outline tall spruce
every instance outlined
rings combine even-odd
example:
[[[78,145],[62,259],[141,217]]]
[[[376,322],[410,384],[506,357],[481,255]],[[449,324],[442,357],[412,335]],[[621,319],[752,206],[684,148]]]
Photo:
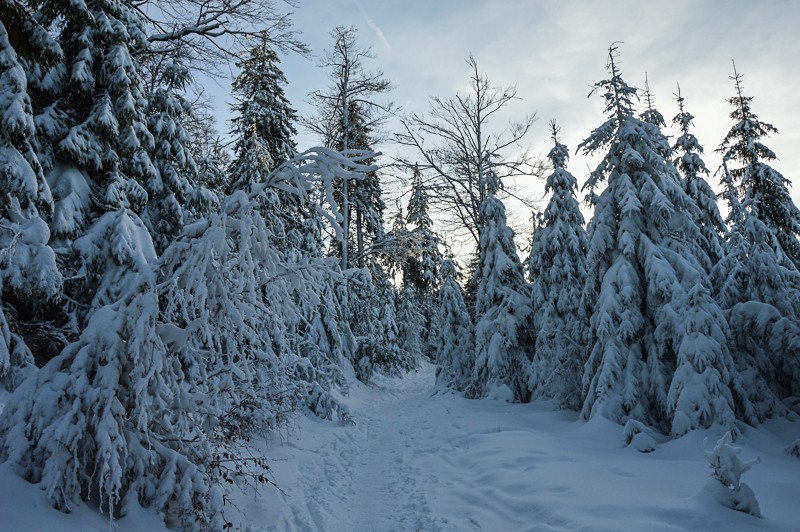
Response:
[[[270,45],[270,39],[266,33],[261,33],[256,45],[247,52],[247,56],[237,64],[240,70],[232,85],[232,91],[237,101],[231,108],[237,114],[232,121],[232,132],[235,137],[234,156],[229,168],[228,191],[243,190],[248,192],[253,184],[262,182],[267,179],[271,171],[296,155],[296,145],[292,137],[297,134],[295,127],[298,117],[285,95],[286,78],[280,68],[280,59]],[[262,201],[262,209],[268,223],[273,226],[276,233],[286,233],[282,243],[286,246],[302,246],[304,229],[310,213],[302,207],[296,195],[279,189],[269,189]]]
[[[466,396],[472,398],[489,397],[514,402],[526,402],[530,400],[529,375],[531,358],[534,344],[532,299],[529,286],[526,281],[513,239],[514,233],[507,225],[504,205],[496,196],[500,186],[499,177],[490,170],[485,174],[487,195],[481,206],[481,218],[485,224],[480,233],[479,250],[480,285],[477,292],[475,338],[475,364],[471,381],[466,391]]]
[[[367,255],[372,253],[372,247],[384,238],[383,215],[386,207],[382,197],[383,193],[379,173],[373,169],[360,180],[350,183],[348,189],[348,201],[352,216],[350,221],[353,231],[348,231],[355,246],[351,246],[354,252],[352,258],[354,263],[359,267],[365,267],[369,261]],[[348,123],[350,129],[349,140],[349,149],[369,151],[374,152],[374,133],[365,114],[363,105],[356,102],[351,102]],[[344,150],[343,137],[335,142],[334,149]],[[368,163],[373,164],[375,159],[369,159]]]
[[[138,216],[156,188],[157,173],[148,155],[154,144],[146,122],[146,103],[133,55],[148,47],[137,12],[129,4],[93,0],[79,5],[50,0],[39,3],[35,19],[53,30],[63,56],[56,67],[27,62],[36,96],[33,109],[39,152],[54,199],[50,243],[58,250],[61,267],[72,280],[64,286],[71,309],[69,345],[20,386],[9,399],[0,424],[0,459],[9,460],[23,477],[43,485],[51,503],[67,512],[79,501],[92,499],[111,515],[123,514],[135,504],[154,508],[164,517],[190,527],[220,527],[213,475],[207,466],[212,456],[194,415],[200,408],[194,397],[186,396],[180,362],[170,355],[158,331],[159,312],[154,269],[156,255],[148,229]],[[41,247],[47,240],[47,227],[39,223],[27,243]],[[47,194],[40,190],[39,203]]]
[[[52,196],[34,149],[36,142],[32,107],[28,92],[27,78],[4,21],[0,22],[0,145],[0,382],[13,389],[21,379],[20,371],[34,363],[34,351],[44,351],[48,328],[46,323],[48,303],[61,294],[62,278],[56,264],[55,254],[48,244],[50,232],[46,222],[52,213]],[[9,0],[3,0],[1,5],[4,15],[9,14],[20,45],[24,40],[33,61],[46,61],[48,50],[57,52],[51,41],[44,39],[45,48],[35,44],[44,31],[30,16],[23,5]]]
[[[236,159],[230,172],[233,178],[232,189],[246,189],[252,183],[247,180],[252,177],[251,172],[240,167],[244,162],[245,153],[250,149],[252,137],[256,137],[268,156],[268,167],[264,170],[267,173],[284,162],[293,158],[297,154],[296,145],[292,137],[297,134],[295,124],[298,119],[297,114],[286,97],[284,87],[288,83],[280,67],[280,60],[276,52],[271,48],[267,34],[262,34],[254,47],[248,51],[246,58],[236,64],[240,71],[232,85],[232,90],[237,101],[231,108],[238,115],[232,120],[233,128],[232,132],[236,139],[234,150]]]
[[[463,291],[456,278],[457,273],[455,263],[449,259],[443,261],[440,269],[442,281],[439,297],[439,304],[436,319],[439,325],[435,339],[435,360],[437,365],[436,382],[437,389],[450,389],[461,392],[465,391],[471,380],[475,360],[474,337],[474,328],[463,297]]]
[[[733,79],[737,94],[727,100],[734,108],[730,116],[736,121],[718,150],[723,156],[722,176],[726,198],[730,205],[732,226],[726,246],[726,256],[714,271],[718,301],[728,312],[734,341],[733,346],[743,364],[756,367],[758,380],[754,380],[751,389],[757,409],[753,413],[758,420],[785,410],[778,399],[800,394],[800,273],[797,268],[798,235],[800,212],[789,197],[786,179],[764,161],[775,160],[775,154],[761,142],[764,136],[777,131],[774,126],[760,121],[750,108],[751,98],[742,94],[742,76],[734,69]]]
[[[423,325],[422,334],[426,352],[433,348],[438,324],[434,318],[438,290],[441,282],[439,269],[443,259],[439,247],[440,240],[433,229],[433,223],[429,214],[429,196],[418,167],[415,165],[412,177],[412,185],[406,218],[406,222],[412,226],[410,233],[410,258],[402,282],[413,287],[419,309],[423,317]]]
[[[725,336],[726,324],[704,286],[705,276],[691,244],[700,237],[692,213],[696,208],[684,192],[675,168],[669,163],[670,146],[657,125],[635,118],[633,104],[637,91],[625,83],[616,64],[617,47],[610,46],[608,60],[610,78],[596,83],[594,90],[603,94],[608,119],[579,145],[585,154],[606,152],[584,187],[595,212],[589,225],[588,274],[584,300],[592,304],[589,333],[589,356],[583,378],[586,394],[581,415],[587,418],[599,414],[619,422],[632,418],[678,435],[694,428],[714,425],[730,426],[734,417],[733,389],[738,391]],[[684,314],[695,311],[702,321],[683,322]],[[598,195],[600,184],[607,185]],[[720,395],[720,387],[729,390]]]
[[[576,199],[577,181],[566,169],[569,154],[566,146],[557,141],[558,128],[553,120],[551,127],[554,146],[547,155],[554,169],[547,179],[545,191],[553,195],[543,213],[540,227],[534,233],[530,257],[530,267],[533,291],[534,322],[537,333],[530,385],[534,396],[557,400],[562,407],[580,409],[582,372],[585,361],[585,349],[582,338],[586,314],[580,299],[585,282],[585,258],[587,243],[583,217]]]
[[[345,151],[356,149],[358,143],[372,147],[374,142],[370,135],[374,135],[386,118],[394,109],[392,102],[379,102],[375,98],[391,90],[393,86],[380,71],[369,71],[365,69],[364,60],[374,58],[370,49],[360,47],[357,42],[357,30],[353,27],[338,26],[330,32],[334,42],[323,58],[322,66],[329,68],[330,87],[324,91],[315,91],[310,96],[317,109],[316,115],[304,121],[308,128],[319,135],[326,147]],[[344,179],[340,187],[344,237],[342,241],[340,254],[342,269],[347,269],[352,263],[350,256],[351,195],[349,190],[351,183]],[[355,236],[360,243],[364,235],[365,225],[370,222],[364,208],[371,204],[367,201],[362,204],[360,218],[356,211],[356,223],[361,232]],[[375,198],[376,176],[371,176],[370,180],[361,185],[361,198]],[[363,251],[359,253],[360,265],[364,264]],[[383,208],[376,203],[379,212]]]
[[[409,359],[415,367],[420,363],[427,349],[426,340],[426,317],[420,304],[420,296],[417,290],[410,284],[404,284],[396,296],[396,319],[398,331],[398,344],[402,350],[406,352]]]
[[[717,150],[728,163],[739,163],[729,169],[731,175],[737,184],[739,200],[747,214],[758,218],[775,237],[780,248],[774,250],[780,256],[785,255],[793,264],[795,268],[800,267],[800,210],[793,202],[788,191],[789,180],[768,164],[778,158],[775,153],[762,142],[764,138],[778,131],[773,125],[760,120],[751,109],[752,97],[745,96],[742,91],[742,75],[737,72],[734,64],[734,74],[732,78],[735,84],[736,94],[726,100],[733,108],[730,116],[735,124],[728,132]]]
[[[682,175],[685,193],[694,201],[698,209],[696,222],[701,231],[700,249],[702,250],[701,260],[708,271],[720,261],[723,255],[722,237],[727,233],[727,229],[719,211],[716,194],[703,176],[710,174],[701,156],[703,152],[703,147],[691,132],[694,116],[684,108],[685,101],[678,86],[676,98],[680,112],[671,120],[681,131],[672,148],[675,153],[673,163]]]
[[[198,170],[190,147],[191,138],[184,124],[191,118],[192,111],[191,104],[183,94],[190,79],[189,71],[182,65],[175,63],[167,63],[160,69],[159,83],[148,97],[147,125],[153,137],[153,144],[149,155],[157,173],[149,190],[147,204],[142,217],[153,238],[156,249],[160,254],[180,234],[192,208],[203,211],[211,207],[214,202],[212,198],[197,187]]]
[[[74,241],[90,269],[103,273],[97,281],[92,312],[78,338],[19,387],[8,402],[0,420],[0,459],[12,462],[21,476],[43,486],[52,505],[67,513],[80,501],[96,500],[108,515],[123,515],[138,505],[155,509],[165,520],[176,520],[186,528],[220,528],[220,498],[208,440],[201,428],[202,398],[188,392],[181,362],[167,347],[161,333],[155,271],[156,253],[144,223],[126,208],[105,213],[93,225],[91,231]]]
[[[149,194],[159,189],[158,175],[148,155],[148,149],[152,147],[153,138],[147,127],[145,113],[147,103],[143,93],[134,54],[147,48],[148,44],[139,16],[132,7],[124,3],[92,0],[69,7],[56,0],[46,0],[40,4],[38,15],[45,25],[59,23],[58,43],[64,52],[63,69],[58,72],[54,90],[55,101],[38,120],[46,134],[42,138],[53,154],[53,162],[62,166],[50,172],[48,179],[53,189],[60,188],[53,228],[55,236],[72,239],[81,235],[84,228],[108,210],[128,208],[141,213]],[[82,174],[84,183],[77,182]],[[70,167],[80,172],[69,171]]]
[[[412,185],[407,209],[406,222],[412,226],[411,235],[413,246],[414,263],[412,271],[406,272],[405,279],[414,286],[417,290],[430,293],[436,289],[438,282],[439,268],[442,258],[439,248],[439,239],[433,230],[433,224],[429,212],[429,196],[418,167],[415,165],[412,178]]]

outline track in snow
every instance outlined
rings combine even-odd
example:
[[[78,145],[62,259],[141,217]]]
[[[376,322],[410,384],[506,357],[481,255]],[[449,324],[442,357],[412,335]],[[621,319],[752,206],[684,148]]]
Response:
[[[427,365],[401,379],[378,377],[371,387],[355,383],[348,399],[356,426],[339,426],[311,418],[302,418],[289,440],[268,450],[275,480],[284,493],[266,489],[257,498],[241,503],[243,530],[359,532],[388,531],[623,530],[789,530],[800,521],[800,512],[795,503],[800,494],[800,461],[786,456],[782,448],[800,435],[800,424],[783,421],[745,433],[741,442],[745,459],[760,455],[763,461],[743,478],[755,491],[765,517],[760,519],[719,506],[701,492],[710,473],[702,451],[716,435],[708,431],[696,431],[676,441],[663,444],[654,453],[644,454],[623,446],[620,426],[602,419],[580,422],[574,413],[553,412],[549,404],[513,405],[495,401],[470,401],[453,394],[433,395],[434,367]]]

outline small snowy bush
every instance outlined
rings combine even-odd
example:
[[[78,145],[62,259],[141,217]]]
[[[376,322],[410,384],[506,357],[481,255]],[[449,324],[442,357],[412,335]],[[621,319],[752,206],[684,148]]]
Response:
[[[786,453],[793,457],[800,458],[800,437],[792,442],[786,449]]]
[[[733,438],[730,432],[726,432],[724,436],[719,439],[713,451],[705,453],[713,472],[713,478],[708,482],[707,489],[721,505],[759,517],[761,516],[759,504],[751,488],[746,484],[741,482],[741,475],[751,469],[752,465],[759,463],[758,459],[746,462],[742,461],[738,456],[742,449],[732,446]]]
[[[646,453],[654,451],[657,447],[657,443],[652,434],[652,430],[641,422],[631,419],[625,425],[623,432],[623,436],[627,445],[632,447],[638,451]]]

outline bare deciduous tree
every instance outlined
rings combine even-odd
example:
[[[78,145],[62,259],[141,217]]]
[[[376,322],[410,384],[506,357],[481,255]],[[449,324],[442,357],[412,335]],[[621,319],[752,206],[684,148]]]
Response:
[[[212,77],[223,77],[230,74],[222,68],[238,58],[241,51],[252,47],[252,38],[266,38],[272,47],[285,53],[292,52],[307,56],[310,52],[308,46],[301,41],[293,27],[291,19],[292,11],[299,4],[294,0],[182,0],[178,2],[166,0],[135,0],[130,3],[144,21],[148,47],[136,51],[137,61],[143,68],[146,88],[156,82],[164,62],[176,62],[187,66],[195,73],[199,72]]]
[[[508,154],[514,146],[519,146],[536,119],[535,114],[525,116],[522,120],[510,123],[507,128],[499,133],[489,127],[490,119],[517,98],[516,87],[494,87],[487,76],[479,70],[477,62],[471,54],[466,61],[470,69],[470,92],[449,98],[431,97],[429,116],[410,114],[403,119],[404,132],[395,135],[398,143],[416,149],[424,162],[420,166],[428,171],[429,187],[431,204],[445,216],[446,229],[458,238],[478,244],[482,224],[480,206],[487,193],[485,177],[490,170],[509,183],[516,177],[542,175],[543,165],[539,159],[532,156],[529,149],[522,148],[521,154],[509,158]],[[512,186],[506,186],[503,192],[506,196],[514,196],[532,209],[533,203],[517,195]],[[413,161],[402,161],[410,165]]]

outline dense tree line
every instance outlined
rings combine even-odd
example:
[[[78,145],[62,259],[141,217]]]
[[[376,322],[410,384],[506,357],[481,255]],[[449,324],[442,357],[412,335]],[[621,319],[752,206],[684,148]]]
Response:
[[[632,420],[677,437],[693,429],[715,427],[737,434],[737,419],[752,424],[789,411],[797,394],[800,354],[797,303],[800,298],[800,276],[794,256],[799,237],[797,208],[788,196],[788,181],[767,163],[777,157],[762,141],[775,127],[760,121],[751,109],[752,98],[743,95],[741,74],[734,72],[735,96],[729,99],[734,124],[719,148],[724,160],[719,173],[731,214],[723,221],[701,157],[703,148],[691,132],[692,119],[678,90],[678,113],[673,120],[681,133],[671,147],[663,130],[666,124],[648,87],[644,94],[645,110],[638,116],[634,113],[639,91],[625,83],[617,64],[617,48],[611,47],[608,56],[609,77],[593,87],[604,99],[607,118],[578,146],[584,153],[602,156],[583,187],[593,215],[586,225],[578,208],[576,179],[566,171],[567,148],[558,142],[553,124],[554,147],[549,154],[552,170],[545,187],[553,194],[535,231],[529,260],[531,285],[521,283],[513,246],[497,259],[504,238],[502,231],[479,249],[479,265],[491,261],[499,265],[481,271],[477,313],[475,359],[453,351],[454,337],[438,343],[443,384],[472,396],[498,396],[523,401],[531,397],[553,399],[562,407],[580,410],[585,419],[599,414],[621,423]],[[491,339],[497,346],[486,353],[481,335],[498,307],[510,309]],[[490,217],[491,196],[483,204],[486,230],[497,231],[500,212]],[[461,304],[448,295],[445,315],[450,323]],[[490,284],[503,287],[487,307],[483,300]],[[486,173],[487,184],[497,177]],[[500,282],[494,277],[506,270]]]

